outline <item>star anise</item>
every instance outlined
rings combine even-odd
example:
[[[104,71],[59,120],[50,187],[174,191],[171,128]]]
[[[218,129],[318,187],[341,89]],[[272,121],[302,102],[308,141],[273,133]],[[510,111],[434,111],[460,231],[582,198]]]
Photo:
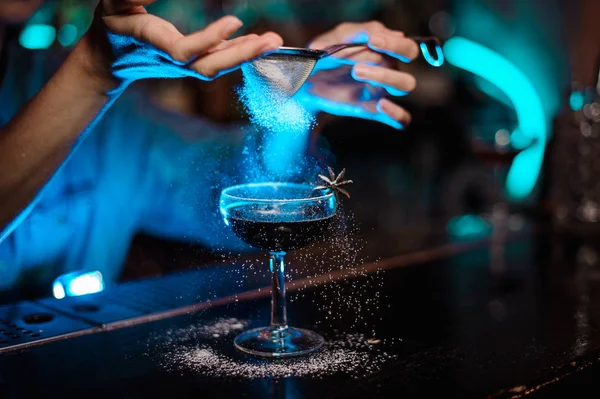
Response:
[[[323,175],[319,174],[319,177],[325,184],[315,187],[314,190],[322,190],[329,189],[333,190],[336,196],[341,193],[350,198],[350,194],[346,190],[340,187],[353,183],[353,181],[351,180],[342,181],[346,173],[346,169],[344,169],[336,176],[332,168],[328,167],[329,174],[329,178]]]

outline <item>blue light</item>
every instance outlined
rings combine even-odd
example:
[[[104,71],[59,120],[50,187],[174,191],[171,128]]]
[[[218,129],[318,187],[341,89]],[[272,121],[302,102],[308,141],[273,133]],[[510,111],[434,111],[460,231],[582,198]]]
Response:
[[[422,53],[426,61],[431,65],[435,67],[440,67],[444,62],[444,55],[441,47],[437,43],[435,46],[437,56],[433,57],[430,53],[429,49],[425,43],[421,42],[419,44]]]
[[[269,176],[276,179],[285,179],[297,172],[297,168],[302,168],[301,161],[307,144],[310,131],[315,121],[315,117],[302,105],[294,98],[288,99],[269,89],[263,79],[254,72],[252,68],[245,66],[242,69],[245,83],[238,93],[240,98],[251,117],[252,122],[262,128],[265,139],[261,152],[262,162]]]
[[[376,113],[369,110],[364,106],[353,104],[347,102],[337,101],[316,95],[310,92],[314,91],[310,82],[306,82],[298,93],[294,97],[304,104],[312,112],[316,113],[322,111],[333,115],[358,118],[380,122],[390,126],[396,129],[404,129],[404,125],[386,114],[381,110],[378,104],[376,106]]]
[[[65,298],[66,295],[63,284],[61,282],[55,281],[53,284],[53,296],[57,299],[61,299]]]
[[[72,280],[70,284],[69,289],[71,296],[79,296],[99,292],[103,290],[104,286],[101,273],[99,272],[91,272],[77,277]]]
[[[522,150],[532,145],[532,140],[531,138],[526,136],[517,128],[511,133],[510,140],[510,144],[516,149]]]
[[[479,76],[475,76],[474,82],[478,89],[479,89],[484,93],[500,102],[511,109],[514,109],[511,100],[496,86],[488,81],[484,79]]]
[[[573,111],[578,111],[582,109],[584,105],[584,94],[578,91],[573,91],[570,96],[569,101],[570,106]]]
[[[43,3],[28,20],[28,24],[51,24],[53,19],[56,14],[56,6],[55,2],[43,2]]]
[[[507,176],[506,191],[509,196],[514,199],[523,199],[531,193],[537,182],[541,169],[547,136],[547,123],[541,99],[533,85],[521,71],[504,57],[481,45],[461,37],[453,37],[444,44],[444,53],[449,63],[483,78],[497,86],[510,100],[516,112],[518,119],[518,132],[536,143],[526,149],[515,158]]]
[[[338,203],[335,197],[330,197],[328,200],[328,205],[330,210],[335,210],[337,207]]]
[[[53,294],[55,298],[60,299],[64,298],[66,296],[79,296],[101,292],[105,289],[102,274],[98,271],[84,273],[80,272],[74,272],[60,276],[53,282]]]
[[[25,27],[21,33],[19,38],[19,42],[22,47],[33,50],[45,49],[51,46],[56,37],[56,29],[50,25],[40,24],[33,24]]]
[[[456,238],[473,238],[487,236],[492,230],[491,224],[478,215],[467,214],[454,217],[448,222],[447,229],[450,234],[451,235]]]
[[[71,24],[67,24],[62,26],[58,33],[58,40],[61,45],[65,47],[71,46],[77,41],[78,37],[78,32],[77,27]]]
[[[560,31],[552,27],[561,20],[560,13],[550,13],[541,17],[533,2],[515,2],[521,6],[516,13],[503,13],[479,1],[468,0],[454,2],[453,15],[456,19],[456,31],[457,36],[470,39],[491,49],[514,64],[528,79],[535,88],[542,104],[546,118],[546,125],[561,108],[560,89],[561,82],[568,79],[568,57],[564,57],[564,49],[560,39]],[[552,130],[548,129],[547,134],[551,136]]]

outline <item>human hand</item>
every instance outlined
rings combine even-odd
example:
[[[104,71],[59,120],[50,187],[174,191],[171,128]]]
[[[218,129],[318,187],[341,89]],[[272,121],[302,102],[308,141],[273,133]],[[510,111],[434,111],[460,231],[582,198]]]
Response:
[[[184,36],[169,22],[147,12],[143,7],[157,0],[102,0],[98,5],[92,26],[85,37],[94,51],[93,64],[88,68],[95,77],[99,75],[118,79],[119,83],[126,85],[137,80],[149,78],[170,78],[193,77],[204,80],[211,80],[235,69],[243,63],[275,49],[282,45],[282,40],[277,34],[270,32],[261,35],[251,34],[228,40],[230,36],[242,26],[242,22],[234,16],[225,16],[210,24],[202,30]]]
[[[332,30],[318,37],[310,44],[311,48],[321,49],[333,44],[346,43],[368,42],[368,47],[356,47],[347,49],[318,61],[312,74],[297,95],[297,99],[314,112],[326,112],[334,115],[356,117],[378,121],[399,129],[410,123],[411,117],[406,110],[389,100],[384,96],[403,96],[416,88],[416,81],[413,76],[397,69],[398,61],[409,62],[418,55],[419,49],[416,42],[404,36],[402,32],[390,30],[378,21],[364,23],[342,23]]]

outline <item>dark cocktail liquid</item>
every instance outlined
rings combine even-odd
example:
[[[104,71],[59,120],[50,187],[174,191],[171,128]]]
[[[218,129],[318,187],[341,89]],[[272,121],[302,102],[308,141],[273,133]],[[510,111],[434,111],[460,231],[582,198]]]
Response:
[[[328,229],[335,215],[324,218],[311,219],[301,214],[295,215],[287,214],[267,213],[259,211],[253,206],[243,206],[229,209],[227,220],[236,235],[251,246],[274,252],[291,250],[307,246],[322,237]]]

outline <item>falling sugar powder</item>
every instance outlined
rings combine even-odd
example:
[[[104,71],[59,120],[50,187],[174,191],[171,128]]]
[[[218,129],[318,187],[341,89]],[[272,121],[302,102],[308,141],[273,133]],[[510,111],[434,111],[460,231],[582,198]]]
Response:
[[[343,272],[342,284],[326,284],[319,287],[320,295],[313,298],[313,302],[319,307],[314,321],[317,326],[332,326],[336,324],[342,324],[349,330],[369,328],[373,328],[372,322],[379,310],[382,300],[380,292],[384,283],[383,273],[379,271],[370,274],[358,266],[369,261],[362,256],[365,243],[360,236],[360,232],[352,213],[340,207],[336,220],[331,226],[326,240],[317,254],[314,248],[309,252],[298,252],[294,254],[295,258],[290,263],[289,271],[291,279],[306,278],[306,267],[294,267],[296,262],[309,265],[311,276],[326,275],[333,272]],[[289,291],[288,296],[289,301],[302,303],[305,299],[305,293],[312,288],[310,282],[305,285],[297,287],[294,291]],[[372,331],[372,335],[376,335],[376,331]]]
[[[249,66],[242,66],[243,83],[237,90],[239,99],[254,125],[260,129],[262,136],[262,144],[257,159],[264,166],[267,179],[284,180],[296,177],[309,167],[304,157],[307,147],[309,134],[315,123],[315,117],[299,102],[294,98],[287,98],[268,88],[262,78]]]
[[[243,80],[243,84],[238,90],[238,95],[247,112],[249,113],[252,122],[269,131],[274,132],[302,133],[310,130],[315,122],[314,116],[301,104],[294,98],[287,98],[268,88],[263,79],[254,72],[253,68],[246,66],[242,66]]]

